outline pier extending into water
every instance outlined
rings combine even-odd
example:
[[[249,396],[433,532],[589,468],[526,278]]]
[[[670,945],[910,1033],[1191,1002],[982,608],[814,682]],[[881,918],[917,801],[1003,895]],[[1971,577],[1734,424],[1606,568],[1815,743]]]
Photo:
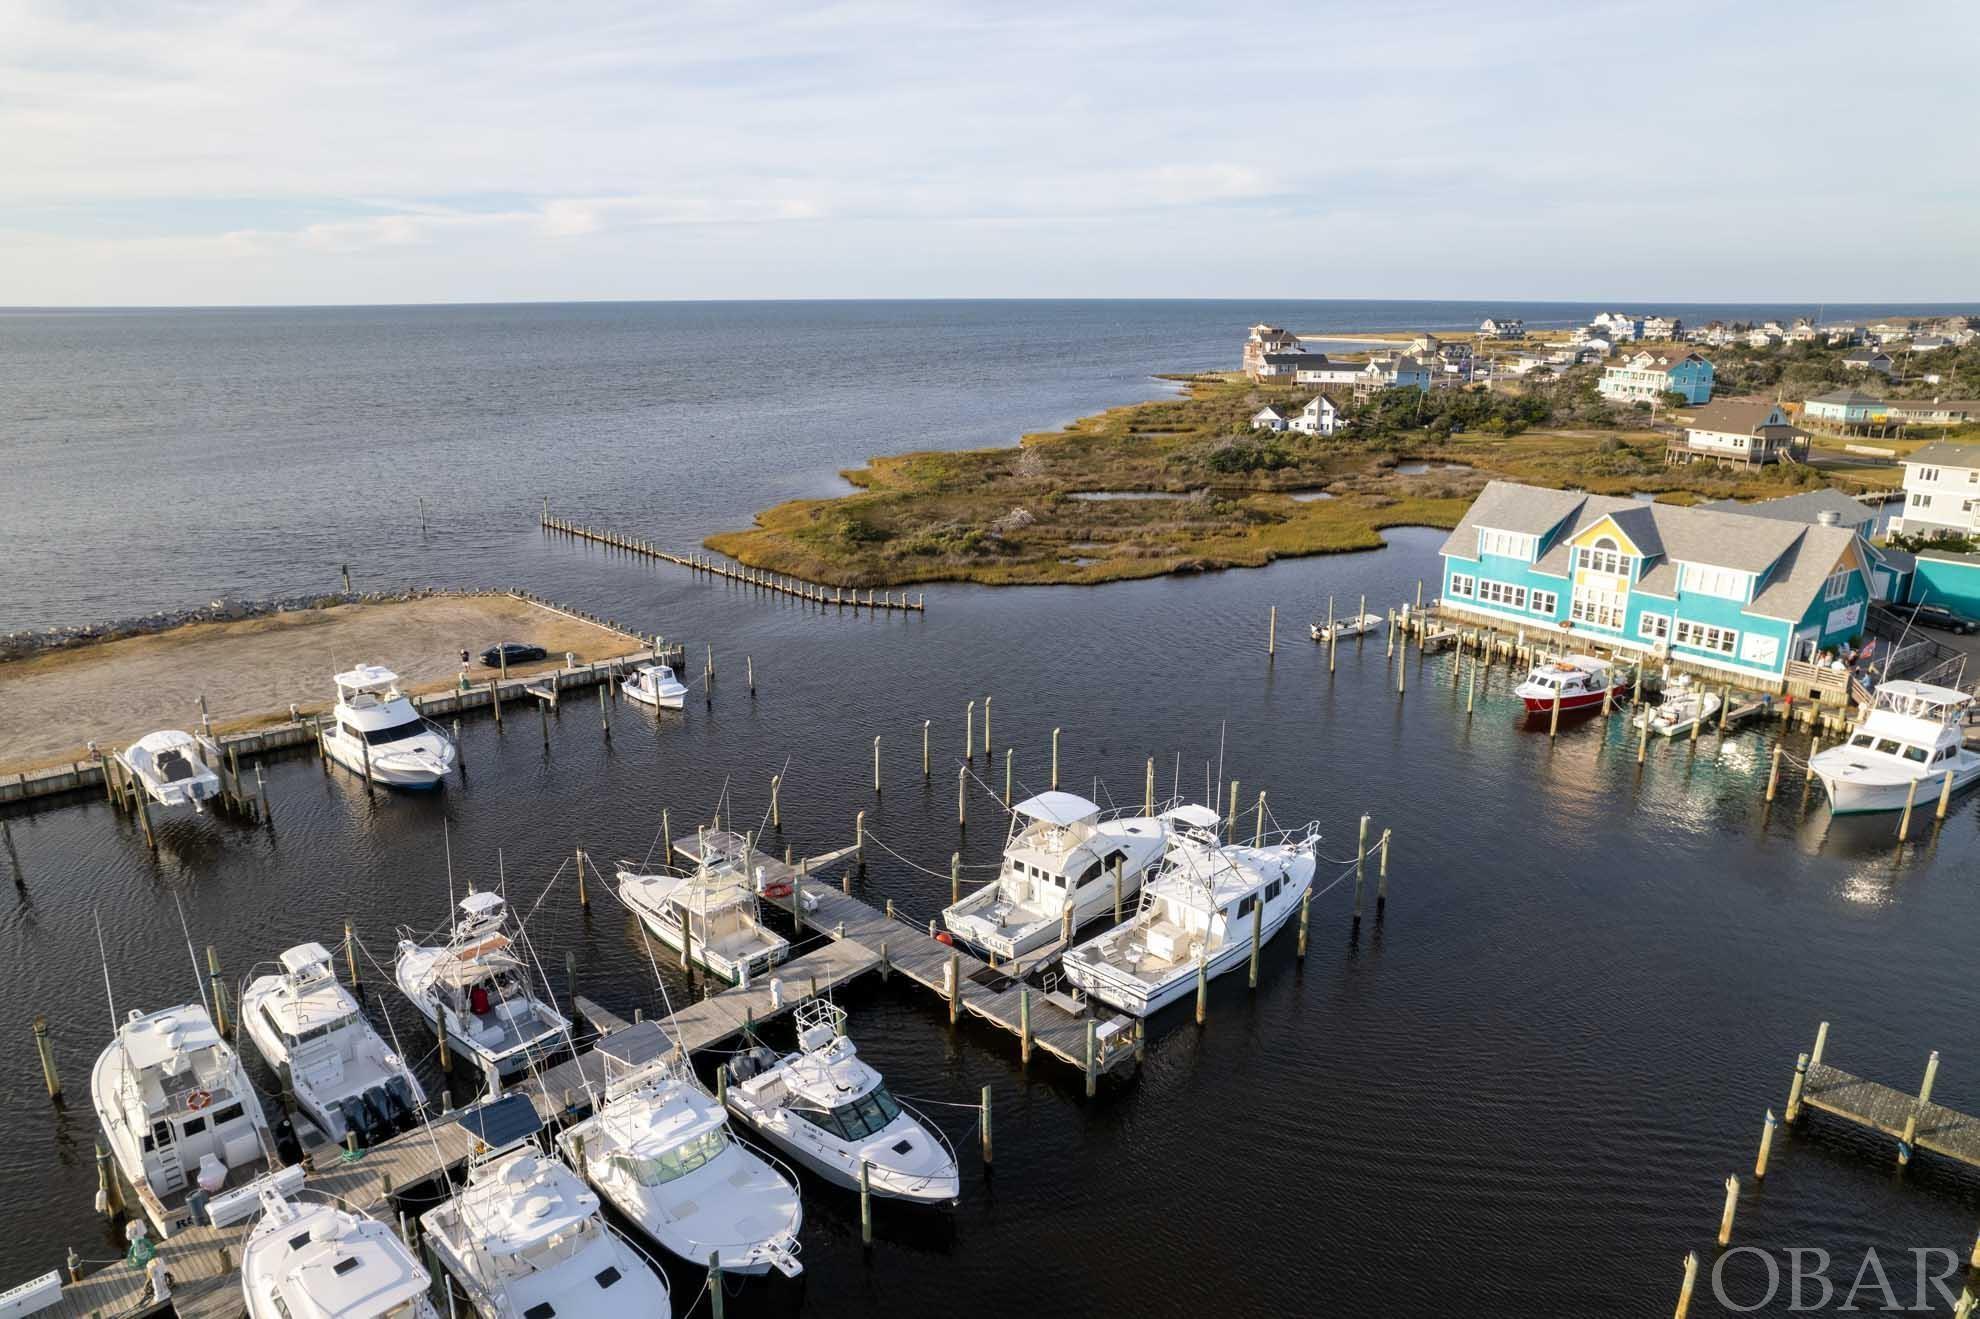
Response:
[[[652,542],[606,529],[594,528],[550,516],[546,500],[540,523],[542,529],[647,558],[663,561],[700,573],[729,580],[773,594],[779,594],[827,607],[918,612],[925,611],[925,596],[868,590],[863,601],[856,589],[832,588],[828,596],[825,588],[797,579],[720,561],[705,555],[679,555],[661,548]]]

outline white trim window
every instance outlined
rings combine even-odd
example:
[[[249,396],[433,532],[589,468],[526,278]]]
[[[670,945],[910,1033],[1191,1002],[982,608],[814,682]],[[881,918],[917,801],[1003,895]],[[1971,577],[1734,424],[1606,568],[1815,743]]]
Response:
[[[1751,575],[1739,570],[1694,563],[1683,563],[1680,587],[1684,590],[1731,600],[1744,601],[1748,598]]]
[[[1556,614],[1558,606],[1558,596],[1556,592],[1535,589],[1530,592],[1530,611],[1551,618]]]
[[[1720,628],[1679,618],[1675,624],[1675,645],[1732,656],[1738,649],[1739,632]]]
[[[1576,622],[1618,631],[1622,629],[1626,620],[1626,596],[1622,593],[1578,584],[1573,591],[1570,614]]]
[[[1482,603],[1498,605],[1518,610],[1525,610],[1527,599],[1526,588],[1488,579],[1478,582],[1478,598]]]
[[[1910,506],[1916,508],[1929,508],[1932,503],[1932,496],[1928,494],[1913,492],[1910,497]]]
[[[1454,573],[1450,576],[1448,590],[1451,595],[1457,597],[1473,597],[1475,593],[1475,579],[1470,575]]]
[[[1830,575],[1825,581],[1823,595],[1824,601],[1833,601],[1841,599],[1847,594],[1849,581],[1852,569],[1845,569]]]
[[[1667,614],[1645,612],[1639,618],[1639,637],[1655,642],[1662,642],[1668,639],[1670,630],[1671,616]]]
[[[1632,557],[1622,553],[1614,540],[1605,536],[1598,539],[1592,547],[1584,547],[1578,550],[1578,566],[1587,571],[1612,575],[1626,575],[1630,573],[1633,561]]]

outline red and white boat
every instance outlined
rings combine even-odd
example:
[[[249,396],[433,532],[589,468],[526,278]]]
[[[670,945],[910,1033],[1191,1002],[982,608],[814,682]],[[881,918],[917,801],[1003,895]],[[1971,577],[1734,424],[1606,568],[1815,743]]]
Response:
[[[1564,712],[1600,707],[1606,692],[1619,701],[1628,694],[1629,683],[1621,678],[1615,667],[1608,661],[1585,655],[1569,655],[1547,661],[1535,667],[1524,681],[1513,689],[1529,713],[1550,713],[1556,705]]]

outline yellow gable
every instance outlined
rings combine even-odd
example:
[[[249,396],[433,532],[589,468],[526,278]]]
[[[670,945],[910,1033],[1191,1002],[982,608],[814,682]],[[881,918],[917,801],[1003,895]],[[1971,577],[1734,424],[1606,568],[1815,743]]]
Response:
[[[1636,557],[1642,557],[1642,551],[1617,525],[1612,516],[1605,515],[1569,541],[1575,547],[1592,547],[1596,541],[1606,536],[1614,540],[1623,553]]]

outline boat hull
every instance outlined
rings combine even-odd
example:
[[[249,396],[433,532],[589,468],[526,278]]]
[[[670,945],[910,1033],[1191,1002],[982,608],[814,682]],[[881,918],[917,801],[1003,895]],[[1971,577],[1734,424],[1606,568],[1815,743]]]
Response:
[[[850,1169],[799,1141],[789,1138],[775,1124],[758,1120],[756,1112],[731,1098],[728,1109],[734,1117],[747,1124],[754,1134],[822,1180],[841,1189],[857,1191],[860,1187],[857,1168]],[[954,1204],[959,1196],[959,1177],[952,1163],[946,1177],[897,1178],[876,1165],[869,1172],[869,1190],[874,1198],[899,1200],[903,1202],[935,1205]]]
[[[1945,771],[1908,778],[1889,776],[1869,777],[1815,767],[1815,771],[1823,786],[1834,815],[1878,813],[1903,810],[1909,801],[1914,808],[1933,801],[1943,788]],[[1980,781],[1980,758],[1975,763],[1953,771],[1953,791],[1958,792]]]
[[[438,787],[451,771],[453,762],[449,756],[444,768],[412,767],[387,763],[374,758],[369,774],[375,784],[406,790],[426,790]],[[354,745],[342,738],[326,738],[325,751],[329,758],[359,777],[364,777],[366,772],[364,749]]]
[[[645,690],[626,685],[621,687],[621,693],[632,701],[651,707],[677,710],[684,709],[686,695],[685,690],[676,693],[663,691],[657,697]]]
[[[1605,693],[1598,689],[1561,697],[1558,708],[1564,713],[1576,712],[1600,708],[1603,703]],[[1522,694],[1521,698],[1527,714],[1550,714],[1556,708],[1552,695],[1543,697]],[[1616,684],[1607,692],[1612,704],[1626,697],[1630,689],[1628,684]]]

